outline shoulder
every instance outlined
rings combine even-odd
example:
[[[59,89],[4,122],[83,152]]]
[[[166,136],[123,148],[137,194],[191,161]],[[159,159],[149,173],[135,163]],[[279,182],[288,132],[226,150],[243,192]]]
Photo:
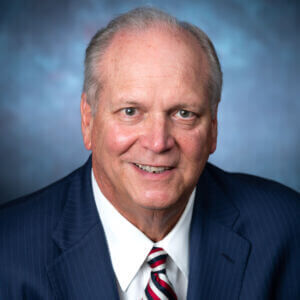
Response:
[[[0,265],[0,280],[7,288],[7,293],[19,295],[11,298],[17,299],[21,297],[20,293],[23,293],[19,287],[29,285],[40,282],[41,286],[34,286],[38,289],[42,289],[44,294],[48,291],[48,287],[46,277],[45,266],[57,256],[61,250],[53,241],[53,232],[59,221],[66,203],[71,186],[78,185],[76,181],[80,180],[82,171],[81,168],[64,178],[39,191],[32,194],[9,202],[0,206],[0,246]],[[8,297],[5,291],[0,289],[0,299],[3,292]]]
[[[0,280],[7,289],[0,289],[0,297],[5,294],[4,298],[18,299],[25,295],[29,294],[42,295],[51,294],[51,290],[47,278],[46,266],[52,263],[55,258],[62,253],[61,247],[53,240],[53,235],[63,215],[69,199],[73,199],[81,193],[85,193],[84,186],[86,181],[90,178],[91,170],[89,162],[69,175],[45,188],[32,194],[9,202],[0,206]],[[68,215],[65,223],[69,222]]]
[[[239,212],[239,218],[235,227],[244,232],[249,236],[254,235],[258,237],[260,231],[262,239],[268,237],[275,240],[281,236],[285,238],[299,236],[300,230],[300,197],[299,193],[277,182],[256,176],[246,174],[226,172],[208,163],[206,171],[211,181],[214,181],[226,196],[227,201],[231,201]]]
[[[273,298],[277,296],[281,299],[296,299],[299,294],[299,288],[295,279],[299,277],[300,263],[300,200],[299,193],[281,184],[260,177],[237,173],[229,173],[209,164],[205,171],[206,183],[210,185],[209,192],[218,191],[215,195],[226,202],[226,206],[234,207],[238,213],[231,230],[248,242],[250,246],[250,250],[244,277],[244,286],[242,294],[246,295],[253,294],[253,298],[264,297]],[[264,296],[257,296],[262,290],[258,288],[257,282],[263,283]]]
[[[74,172],[52,184],[44,188],[33,193],[13,200],[0,205],[0,222],[6,220],[10,220],[12,216],[18,216],[22,215],[24,216],[29,213],[32,215],[41,213],[50,206],[63,206],[64,195],[68,187],[68,184],[72,179]]]
[[[209,177],[217,182],[217,183],[223,190],[226,194],[230,195],[231,199],[234,199],[237,206],[246,205],[251,199],[251,201],[248,205],[260,204],[260,200],[263,200],[263,204],[275,205],[279,205],[284,202],[292,208],[297,208],[300,204],[300,194],[290,188],[272,180],[248,174],[227,172],[209,163],[206,165],[206,171]]]
[[[70,185],[79,178],[82,171],[81,167],[64,178],[32,194],[5,203],[0,206],[0,238],[5,238],[6,245],[8,246],[9,242],[13,243],[19,240],[19,241],[28,242],[28,237],[32,238],[32,243],[39,242],[34,238],[43,235],[44,237],[49,236],[56,224],[63,210],[67,197]],[[0,247],[3,250],[9,247]]]

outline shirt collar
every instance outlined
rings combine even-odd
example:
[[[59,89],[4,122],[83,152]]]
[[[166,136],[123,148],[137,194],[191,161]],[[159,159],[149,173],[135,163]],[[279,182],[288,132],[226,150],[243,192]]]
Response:
[[[97,183],[92,169],[92,186],[97,208],[105,233],[113,267],[115,273],[122,290],[126,291],[129,285],[145,261],[148,254],[154,245],[161,247],[166,251],[187,279],[188,278],[189,244],[189,232],[192,214],[195,195],[195,189],[193,192],[183,213],[175,226],[164,239],[155,244],[136,227],[118,212],[102,193]]]
[[[189,270],[189,236],[190,226],[192,215],[195,196],[195,189],[194,189],[187,204],[183,213],[178,221],[174,227],[163,240],[160,241],[155,245],[162,248],[165,250],[185,276],[188,280]]]

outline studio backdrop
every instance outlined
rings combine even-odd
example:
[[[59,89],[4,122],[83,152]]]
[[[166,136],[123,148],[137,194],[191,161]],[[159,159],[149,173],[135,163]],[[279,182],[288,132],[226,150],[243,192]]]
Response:
[[[168,12],[183,20],[196,24],[207,33],[215,45],[224,72],[224,86],[219,112],[219,136],[217,150],[209,160],[225,170],[250,173],[278,181],[300,191],[300,141],[299,137],[300,99],[299,18],[300,7],[297,1],[259,0],[246,1],[238,0],[168,1],[72,0],[13,0],[1,1],[0,8],[0,122],[1,139],[0,150],[1,160],[0,177],[1,203],[5,202],[24,194],[32,192],[62,177],[86,161],[89,154],[84,148],[81,137],[79,104],[82,88],[84,51],[91,37],[113,17],[137,6],[152,5]]]

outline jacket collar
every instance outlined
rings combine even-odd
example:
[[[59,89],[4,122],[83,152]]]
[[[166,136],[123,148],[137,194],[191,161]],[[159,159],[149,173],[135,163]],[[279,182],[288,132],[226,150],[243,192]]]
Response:
[[[47,267],[48,276],[52,287],[58,299],[118,299],[117,285],[111,262],[103,228],[99,217],[93,195],[91,183],[91,156],[86,164],[81,168],[73,173],[70,178],[65,206],[60,220],[53,234],[53,239],[61,250],[61,255],[55,259],[53,263]]]
[[[220,178],[224,179],[227,175],[222,171],[208,163],[198,183],[190,234],[190,272],[188,292],[188,299],[238,299],[242,284],[243,277],[250,251],[250,243],[236,232],[235,233],[234,227],[239,217],[239,211],[232,202],[229,191],[227,191],[227,185],[222,182]]]
[[[84,237],[94,226],[99,225],[100,227],[100,221],[93,195],[91,179],[91,155],[85,165],[74,172],[70,176],[68,191],[66,197],[67,197],[61,218],[52,236],[54,240],[61,250],[65,250],[69,248]]]

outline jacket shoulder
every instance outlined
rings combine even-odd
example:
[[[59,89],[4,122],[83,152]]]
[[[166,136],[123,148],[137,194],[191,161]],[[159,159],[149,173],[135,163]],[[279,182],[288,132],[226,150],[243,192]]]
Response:
[[[299,193],[281,184],[271,180],[251,175],[239,173],[232,173],[224,171],[208,163],[207,168],[207,174],[214,180],[224,193],[229,201],[238,209],[240,216],[237,226],[246,224],[250,235],[252,227],[256,235],[258,231],[257,228],[261,228],[262,234],[280,235],[280,232],[285,237],[291,234],[299,234],[300,222],[300,197]]]
[[[25,239],[29,236],[33,236],[42,232],[46,235],[52,231],[63,210],[66,201],[69,188],[71,183],[79,177],[80,178],[83,166],[58,181],[40,190],[33,193],[5,203],[0,206],[0,236],[6,236],[6,239],[11,241],[22,238]]]
[[[43,206],[47,206],[47,202],[51,202],[48,204],[52,205],[54,204],[52,200],[55,202],[59,201],[61,205],[63,205],[63,201],[62,197],[68,186],[68,184],[72,179],[77,170],[63,178],[35,192],[4,203],[0,205],[0,220],[3,220],[4,217],[8,219],[15,214],[19,215],[19,213],[24,214],[29,210],[31,214],[35,209],[35,208]]]
[[[211,165],[208,165],[207,172],[211,182],[215,183],[214,187],[222,191],[217,194],[223,196],[224,201],[230,201],[239,212],[239,216],[236,220],[232,229],[240,236],[249,242],[251,250],[248,258],[247,265],[244,276],[243,287],[240,298],[244,298],[259,299],[298,299],[300,293],[298,281],[294,278],[299,278],[300,262],[300,200],[299,193],[281,184],[260,177],[237,173],[233,173],[225,172]]]
[[[64,178],[32,194],[9,202],[0,206],[0,282],[7,288],[0,290],[0,298],[11,299],[19,299],[28,295],[42,295],[47,299],[46,294],[52,299],[51,292],[47,278],[46,270],[45,266],[55,258],[61,251],[58,246],[54,243],[52,238],[53,232],[57,225],[67,201],[69,191],[76,181],[80,181],[82,177],[82,167]]]
[[[257,201],[253,200],[253,197],[261,199],[263,198],[265,203],[269,201],[267,200],[271,200],[274,205],[281,202],[286,201],[293,205],[300,206],[300,194],[292,189],[284,185],[269,179],[247,174],[227,172],[209,163],[208,163],[206,168],[208,173],[210,177],[217,181],[219,185],[223,188],[223,190],[233,198],[239,200],[244,199],[243,202],[245,202],[250,197],[253,204],[258,204]]]

